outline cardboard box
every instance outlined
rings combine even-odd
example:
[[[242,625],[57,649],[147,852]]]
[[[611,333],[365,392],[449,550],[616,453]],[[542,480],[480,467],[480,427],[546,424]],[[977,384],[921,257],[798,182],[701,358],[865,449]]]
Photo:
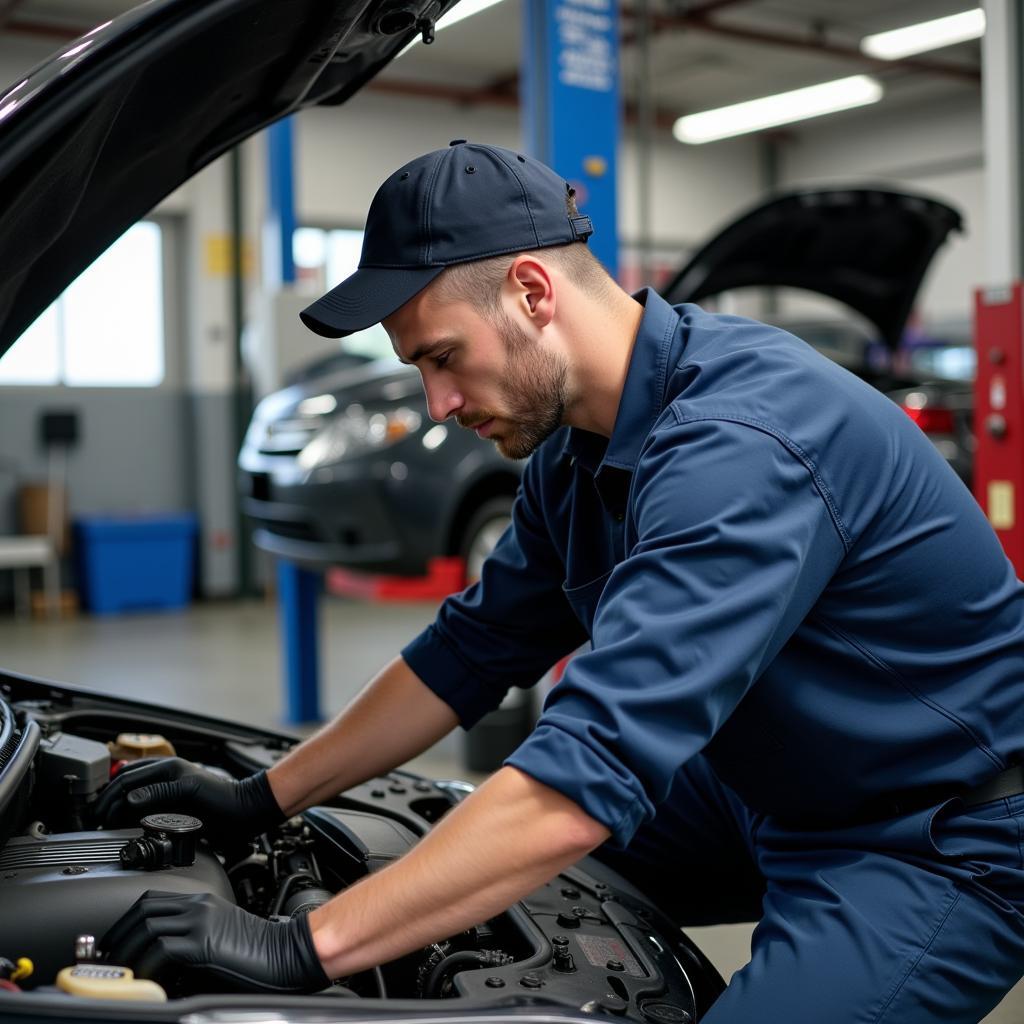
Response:
[[[59,557],[69,553],[71,542],[70,524],[68,513],[67,494],[64,488],[43,483],[23,484],[18,490],[18,529],[21,534],[34,535],[49,535],[49,517],[50,501],[55,499],[58,509],[58,531],[54,541]]]

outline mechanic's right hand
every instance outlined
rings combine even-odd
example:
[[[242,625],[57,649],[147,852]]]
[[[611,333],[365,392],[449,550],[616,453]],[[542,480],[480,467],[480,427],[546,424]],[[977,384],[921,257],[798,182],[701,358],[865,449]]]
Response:
[[[131,965],[140,977],[158,980],[162,984],[188,984],[193,979],[210,979],[220,988],[290,994],[320,991],[331,984],[316,953],[307,915],[302,915],[284,922],[269,921],[210,893],[174,893],[146,891],[101,939],[107,963]]]
[[[245,838],[259,834],[284,821],[286,817],[275,800],[265,770],[240,780],[227,780],[182,758],[168,758],[122,770],[101,794],[93,809],[96,823],[111,828],[138,826],[141,818],[151,813],[162,811],[191,814],[203,821],[207,833],[227,838]]]

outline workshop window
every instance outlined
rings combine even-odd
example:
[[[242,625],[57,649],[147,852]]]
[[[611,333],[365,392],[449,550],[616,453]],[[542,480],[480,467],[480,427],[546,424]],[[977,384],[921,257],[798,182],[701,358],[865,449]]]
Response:
[[[296,270],[296,279],[300,286],[312,295],[319,296],[358,269],[364,233],[360,230],[344,229],[329,230],[312,227],[297,228],[293,235],[293,259]],[[339,340],[338,345],[345,351],[374,358],[393,358],[394,353],[385,329],[378,324]]]
[[[88,267],[40,317],[30,326],[0,360],[0,385],[64,385],[76,387],[155,387],[164,380],[164,301],[162,235],[160,225],[150,221],[136,223]]]

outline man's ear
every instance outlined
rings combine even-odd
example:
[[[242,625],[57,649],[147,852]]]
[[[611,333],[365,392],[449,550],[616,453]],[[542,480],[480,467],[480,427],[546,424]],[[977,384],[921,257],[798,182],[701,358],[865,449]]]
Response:
[[[515,259],[508,269],[507,281],[513,300],[519,311],[523,314],[536,326],[540,328],[547,326],[554,317],[556,300],[554,279],[548,267],[541,261],[530,255],[522,255]]]

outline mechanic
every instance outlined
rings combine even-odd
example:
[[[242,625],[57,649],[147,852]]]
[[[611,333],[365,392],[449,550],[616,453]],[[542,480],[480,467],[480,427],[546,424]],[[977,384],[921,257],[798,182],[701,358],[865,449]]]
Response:
[[[592,228],[561,177],[517,152],[459,141],[408,163],[384,182],[370,207],[360,268],[302,314],[307,326],[335,338],[382,321],[400,358],[420,368],[433,420],[455,419],[528,463],[509,528],[484,566],[481,582],[443,603],[435,623],[405,648],[337,719],[266,773],[230,783],[179,760],[123,772],[101,799],[101,816],[118,823],[158,808],[189,811],[227,831],[251,834],[400,764],[496,707],[510,686],[531,684],[562,656],[589,641],[550,694],[534,731],[496,772],[402,859],[290,924],[271,923],[208,896],[144,895],[105,938],[108,955],[150,974],[193,967],[265,990],[308,991],[438,941],[493,916],[592,850],[657,898],[682,926],[758,919],[750,958],[706,1017],[707,1023],[977,1022],[1024,972],[1024,774],[1024,592],[980,508],[921,431],[888,399],[779,328],[664,301],[650,288],[630,297],[609,278],[585,245]]]

